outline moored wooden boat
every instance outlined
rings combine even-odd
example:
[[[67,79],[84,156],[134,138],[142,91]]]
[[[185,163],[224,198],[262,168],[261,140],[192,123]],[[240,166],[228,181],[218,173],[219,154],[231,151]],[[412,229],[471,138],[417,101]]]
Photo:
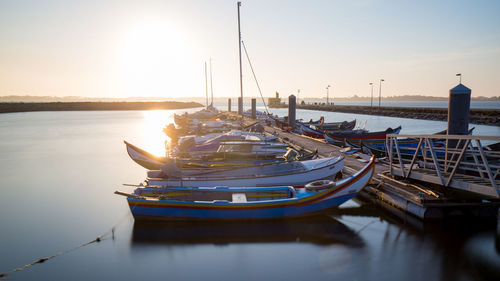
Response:
[[[249,187],[243,188],[230,187],[192,188],[169,188],[159,189],[164,193],[156,197],[143,196],[143,187],[137,188],[133,194],[117,192],[118,194],[127,196],[127,200],[134,218],[139,219],[192,220],[248,220],[275,219],[305,216],[317,213],[339,205],[352,198],[362,191],[373,175],[375,163],[373,156],[371,161],[362,169],[353,175],[337,182],[328,181],[314,182],[309,184],[304,188],[297,189],[290,186],[267,187],[253,188]]]
[[[314,126],[318,128],[315,128],[319,130],[323,130],[327,131],[330,130],[334,131],[339,130],[350,130],[354,128],[356,124],[356,118],[352,121],[330,122],[324,122],[324,117],[322,116],[319,120],[315,121],[310,120],[309,122],[300,122],[303,124],[307,126]]]
[[[332,131],[338,131],[353,130],[356,125],[356,119],[352,120],[354,121],[347,121],[339,122],[327,123],[315,125],[309,125],[309,126],[318,130],[325,131],[325,132]]]
[[[273,142],[278,140],[277,136],[268,135],[264,135],[260,133],[237,130],[232,130],[225,133],[211,133],[203,135],[186,135],[179,137],[178,142],[174,145],[182,145],[180,146],[189,145],[199,145],[208,141],[218,138],[222,136],[232,136],[236,138],[230,138],[226,140],[239,140],[252,139]],[[185,142],[192,143],[186,145]]]
[[[323,179],[332,179],[340,173],[343,168],[344,157],[342,155],[337,157],[332,157],[310,160],[267,164],[257,165],[250,167],[241,167],[235,168],[229,167],[225,169],[217,168],[187,169],[180,169],[176,166],[170,164],[163,166],[161,171],[149,171],[147,181],[148,185],[152,186],[173,187],[227,186],[238,187],[279,186],[285,185],[298,186],[302,186],[312,181]]]
[[[324,137],[325,132],[312,128],[311,127],[300,122],[296,121],[297,127],[298,127],[298,131],[304,135],[314,138],[323,139]]]
[[[216,157],[219,155],[224,158],[228,159],[237,158],[247,158],[251,157],[266,158],[275,158],[284,155],[287,151],[289,147],[288,145],[283,143],[277,142],[264,142],[232,141],[227,142],[222,142],[219,146],[217,152],[211,155]]]
[[[262,157],[250,153],[246,158],[241,155],[240,154],[237,160],[236,157],[231,158],[225,156],[230,156],[223,153],[215,153],[211,156],[199,158],[176,158],[175,160],[176,164],[182,167],[218,167],[223,166],[227,167],[232,166],[252,166],[273,163],[279,163],[287,161],[296,161],[309,160],[317,155],[317,151],[309,153],[305,153],[299,154],[295,152],[296,155],[287,156],[294,151],[289,149],[282,157],[277,157],[273,158],[267,157]],[[129,143],[124,141],[128,154],[132,160],[141,166],[149,170],[160,170],[162,166],[166,165],[171,158],[159,156],[157,156]]]
[[[276,138],[272,138],[264,136],[258,133],[253,133],[247,132],[239,134],[232,134],[229,132],[217,136],[200,143],[196,143],[196,141],[192,139],[190,140],[188,139],[181,142],[172,150],[173,156],[186,157],[192,156],[194,155],[199,156],[205,154],[209,154],[217,151],[220,147],[221,143],[231,141],[238,141],[245,142],[249,145],[258,145],[264,143],[275,143]],[[273,141],[268,141],[269,138]]]
[[[365,142],[364,143],[369,145],[370,146],[374,146],[377,148],[382,149],[385,145],[386,140],[384,139],[366,139],[361,141]],[[417,138],[398,138],[398,143],[400,144],[404,144],[407,146],[411,146],[412,144],[416,147],[418,145],[419,139]],[[360,148],[360,143],[358,142],[351,142],[348,140],[346,140],[346,144],[352,146]],[[435,145],[439,143],[445,145],[445,140],[443,139],[435,139],[434,142]],[[445,135],[447,134],[447,130],[443,130],[436,133],[433,134],[435,135]],[[468,131],[467,135],[472,135],[473,131],[476,127],[471,127]]]
[[[355,126],[356,120],[348,122],[346,121],[334,123],[326,123],[326,125],[310,125],[297,121],[296,122],[297,127],[299,132],[310,137],[321,139],[323,139],[325,133],[334,133],[340,131],[348,131],[352,130]]]
[[[384,131],[372,132],[368,132],[361,130],[357,130],[344,132],[326,133],[324,137],[329,143],[331,139],[337,141],[342,141],[348,140],[354,143],[366,140],[372,141],[373,140],[385,140],[387,134],[397,134],[401,131],[401,126],[398,127],[393,129],[389,128]]]
[[[212,110],[207,109],[203,109],[193,113],[188,114],[190,113],[185,112],[185,113],[180,115],[174,114],[174,122],[179,125],[179,124],[183,124],[191,122],[193,120],[214,120],[217,116],[218,115],[217,110],[214,109],[216,108],[212,108]]]

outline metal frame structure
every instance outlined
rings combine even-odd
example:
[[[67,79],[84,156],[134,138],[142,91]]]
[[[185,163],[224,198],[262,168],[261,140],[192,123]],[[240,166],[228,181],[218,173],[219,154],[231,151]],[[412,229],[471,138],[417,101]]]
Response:
[[[500,141],[500,137],[496,136],[443,135],[410,135],[388,134],[386,140],[386,148],[390,163],[390,170],[392,175],[400,176],[406,179],[411,178],[440,185],[446,188],[454,188],[476,193],[490,197],[500,198],[500,151],[485,151],[482,141]],[[402,138],[412,138],[418,140],[417,148],[411,149],[413,153],[411,160],[403,158],[398,141]]]

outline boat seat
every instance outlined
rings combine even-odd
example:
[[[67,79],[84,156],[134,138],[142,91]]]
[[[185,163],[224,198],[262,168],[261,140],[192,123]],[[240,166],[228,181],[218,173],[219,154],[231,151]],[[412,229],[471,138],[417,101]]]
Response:
[[[232,193],[232,202],[235,203],[243,203],[247,202],[246,194],[244,193]]]

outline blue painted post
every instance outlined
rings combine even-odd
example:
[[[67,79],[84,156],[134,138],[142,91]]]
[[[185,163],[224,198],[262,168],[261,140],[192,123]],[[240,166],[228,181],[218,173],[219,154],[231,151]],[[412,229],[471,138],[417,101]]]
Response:
[[[469,127],[469,114],[470,108],[471,90],[467,87],[460,83],[460,84],[450,90],[449,99],[448,114],[447,135],[467,135]],[[458,141],[454,140],[450,140],[447,144],[451,147],[456,147]]]
[[[457,86],[450,90],[449,102],[448,111],[448,135],[465,135],[468,133],[469,125],[469,114],[470,108],[471,90],[462,84],[457,85]]]

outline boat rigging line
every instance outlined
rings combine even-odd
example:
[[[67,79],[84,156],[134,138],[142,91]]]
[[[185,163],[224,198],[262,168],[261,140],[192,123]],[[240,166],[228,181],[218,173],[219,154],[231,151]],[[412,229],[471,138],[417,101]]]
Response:
[[[207,82],[208,84],[207,79],[207,64],[205,60],[205,84],[206,100],[206,109],[208,109],[208,86]]]
[[[251,69],[252,73],[258,89],[264,105],[265,107],[266,112],[269,116],[269,112],[265,101],[259,84],[255,73],[251,62],[245,45],[244,41],[241,41],[245,53]]]
[[[210,80],[211,96],[211,107],[213,108],[214,106],[213,101],[214,103],[213,98],[213,87],[212,70],[212,59],[211,57],[209,61],[210,63]]]

